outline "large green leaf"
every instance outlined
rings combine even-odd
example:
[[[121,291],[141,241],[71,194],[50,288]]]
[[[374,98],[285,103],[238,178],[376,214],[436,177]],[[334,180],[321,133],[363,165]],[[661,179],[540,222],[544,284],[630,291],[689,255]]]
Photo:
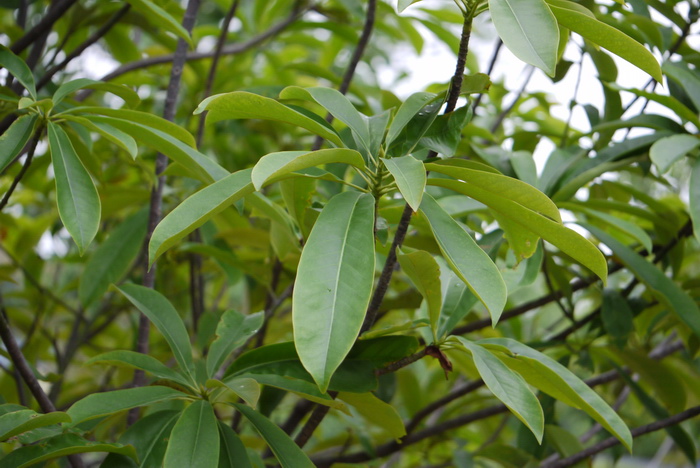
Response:
[[[154,324],[167,341],[182,371],[186,373],[195,384],[194,371],[194,366],[192,358],[192,350],[189,339],[189,335],[181,318],[167,298],[155,290],[134,284],[125,284],[117,289]]]
[[[182,375],[176,371],[166,366],[152,356],[127,350],[116,350],[106,352],[92,358],[86,362],[87,365],[94,364],[102,364],[124,366],[143,370],[161,379],[166,379],[180,384],[186,387],[191,387],[192,383]]]
[[[550,2],[550,9],[559,24],[597,44],[634,65],[649,74],[656,80],[661,82],[663,78],[660,66],[653,54],[638,42],[613,27],[575,9],[569,8],[563,8]]]
[[[184,466],[194,468],[212,468],[218,465],[220,439],[217,421],[213,408],[208,401],[197,400],[184,410],[171,432],[163,463],[163,468],[180,468]]]
[[[320,214],[303,250],[297,272],[292,308],[295,344],[302,363],[315,380],[322,392],[326,391],[332,375],[350,350],[361,328],[371,293],[374,274],[374,199],[371,195],[354,192],[343,192],[332,198]]]
[[[63,117],[68,121],[71,121],[79,124],[94,132],[101,134],[104,138],[122,148],[134,159],[138,156],[138,147],[135,139],[126,133],[100,120],[102,116],[93,116],[89,118],[67,114]]]
[[[398,253],[397,257],[401,267],[413,283],[424,298],[428,306],[428,312],[434,340],[437,341],[438,324],[440,320],[440,314],[442,306],[441,281],[440,278],[440,268],[437,262],[428,252],[422,251],[417,251],[409,253]]]
[[[139,462],[138,468],[162,468],[163,460],[169,436],[172,429],[180,415],[180,411],[166,410],[153,413],[141,418],[128,428],[119,439],[119,443],[126,445],[132,445],[136,450]],[[124,468],[124,462],[116,455],[108,455],[103,464],[102,468]]]
[[[563,252],[589,269],[605,282],[607,278],[607,264],[603,255],[593,244],[576,232],[509,199],[482,189],[474,185],[456,181],[440,179],[431,179],[429,184],[451,189],[469,196],[487,205],[494,210],[505,216],[513,222],[521,225],[523,229],[529,230],[556,246]]]
[[[289,151],[270,153],[261,158],[252,170],[251,178],[256,190],[260,190],[264,186],[290,173],[329,163],[343,163],[351,165],[360,169],[364,169],[365,165],[363,158],[357,151],[343,148],[327,149],[309,152],[301,151]]]
[[[52,98],[55,107],[69,95],[78,90],[87,88],[109,92],[123,99],[128,107],[136,107],[140,101],[139,94],[127,86],[84,78],[67,81],[57,88],[52,97]]]
[[[98,193],[93,181],[77,155],[67,134],[56,124],[49,122],[48,131],[56,184],[56,193],[59,215],[82,255],[95,236],[99,227],[101,209],[101,205]]]
[[[511,370],[487,349],[460,336],[455,339],[471,354],[479,374],[490,391],[500,400],[530,429],[541,444],[544,428],[544,415],[538,399],[529,388],[521,376]]]
[[[107,240],[100,245],[86,264],[80,279],[78,296],[83,307],[87,307],[102,297],[111,283],[116,283],[122,279],[142,247],[143,241],[145,237],[148,218],[148,211],[143,209],[128,218],[114,228]]]
[[[146,387],[139,387],[100,393],[93,393],[76,402],[68,409],[67,414],[72,418],[71,427],[85,421],[109,415],[118,412],[137,407],[149,405],[160,402],[176,399],[191,398],[191,396],[168,387],[160,386],[150,386]]]
[[[478,341],[485,346],[495,345],[507,349],[510,353],[502,354],[498,353],[510,367],[519,373],[530,384],[560,401],[575,408],[581,409],[598,422],[617,438],[630,450],[632,446],[632,436],[627,426],[613,409],[594,391],[567,368],[548,356],[525,345],[509,338],[494,338]]]
[[[649,153],[650,158],[662,174],[668,171],[672,165],[687,154],[700,146],[700,139],[696,136],[685,134],[678,134],[663,138],[658,140],[652,144]]]
[[[260,413],[249,407],[239,404],[232,405],[245,416],[250,421],[266,442],[283,468],[314,468],[314,465],[304,453],[285,432]]]
[[[259,330],[263,323],[264,319],[264,312],[260,312],[249,315],[244,315],[234,310],[227,310],[222,316],[216,329],[216,339],[210,346],[206,361],[207,375],[210,377],[214,376],[230,353],[235,349],[240,346],[251,336]]]
[[[3,45],[0,45],[0,66],[6,69],[12,75],[28,90],[30,95],[35,99],[37,98],[36,88],[34,78],[31,70],[21,58],[16,55],[9,49]]]
[[[11,126],[0,136],[0,172],[4,170],[22,150],[34,132],[37,119],[35,114],[21,116],[13,122]]]
[[[336,131],[321,118],[315,119],[289,107],[273,99],[243,91],[238,91],[229,93],[214,95],[202,101],[196,110],[195,115],[208,110],[207,122],[214,122],[229,119],[264,119],[283,122],[296,125],[324,138],[337,145],[342,145],[342,141]]]
[[[473,239],[430,195],[426,193],[421,204],[420,210],[427,219],[444,258],[456,274],[468,285],[470,289],[486,307],[490,314],[494,325],[497,323],[505,305],[507,297],[506,286],[497,267]]]
[[[0,441],[5,441],[10,438],[28,431],[38,428],[61,423],[70,422],[72,418],[63,412],[54,412],[43,414],[39,414],[32,410],[28,409],[21,409],[23,410],[13,411],[0,415]]]
[[[679,286],[654,265],[603,231],[593,226],[582,225],[602,242],[607,245],[622,262],[628,268],[649,288],[654,295],[691,329],[694,334],[700,337],[700,309],[694,299],[690,296]]]
[[[155,3],[149,0],[126,0],[131,4],[133,8],[146,17],[153,26],[160,27],[168,31],[185,40],[189,45],[195,47],[190,35],[180,22],[174,18],[166,11]]]
[[[405,156],[388,159],[382,159],[382,161],[393,177],[399,190],[406,201],[414,211],[418,211],[421,203],[426,181],[426,171],[423,163],[410,155]]]
[[[555,75],[559,37],[559,30],[553,14],[544,0],[489,0],[489,8],[495,28],[503,42],[514,55],[525,62],[541,69],[551,76]]]
[[[225,423],[218,421],[218,426],[220,437],[220,448],[218,468],[253,468],[248,457],[246,449],[239,437],[233,429]]]
[[[231,205],[236,201],[253,192],[254,188],[251,181],[251,169],[246,169],[232,174],[206,187],[188,198],[165,217],[156,227],[152,235],[149,245],[149,264],[153,263],[161,254],[170,248],[187,235],[202,225],[212,217]]]
[[[78,453],[101,452],[108,452],[121,454],[133,459],[137,459],[135,451],[133,447],[116,444],[89,441],[75,434],[69,433],[55,436],[33,445],[28,445],[20,448],[10,453],[5,457],[0,459],[0,464],[5,468],[23,468],[33,466],[39,463],[56,458]]]
[[[675,82],[681,86],[696,109],[700,109],[700,79],[695,71],[690,69],[684,62],[674,62],[666,61],[662,68],[664,73]]]
[[[296,86],[291,86],[282,90],[279,96],[282,99],[289,99],[310,100],[314,101],[323,107],[338,120],[344,123],[351,129],[361,142],[365,149],[370,150],[371,146],[368,118],[359,113],[348,99],[348,98],[334,88],[318,87],[303,88]]]

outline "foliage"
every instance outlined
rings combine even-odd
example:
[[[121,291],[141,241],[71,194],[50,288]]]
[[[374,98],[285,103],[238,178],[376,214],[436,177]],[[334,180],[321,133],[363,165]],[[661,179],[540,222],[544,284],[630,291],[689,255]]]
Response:
[[[142,467],[381,466],[389,457],[396,466],[571,466],[619,443],[610,456],[664,454],[666,434],[675,445],[666,455],[671,462],[696,461],[698,425],[700,323],[698,270],[700,206],[700,102],[699,53],[687,40],[700,8],[697,1],[458,0],[446,4],[345,0],[268,2],[144,0],[110,1],[2,1],[0,61],[6,85],[0,88],[0,334],[1,338],[0,465]],[[556,83],[579,73],[567,120],[552,116],[553,100],[548,93],[512,90],[490,70],[480,69],[470,37],[495,29],[494,64],[502,46]],[[411,46],[420,55],[427,34],[456,53],[456,72],[403,99],[377,84],[377,66],[392,66],[397,53]],[[99,81],[82,77],[96,48],[117,66]],[[651,78],[643,89],[623,87],[617,73],[622,59]],[[604,98],[602,108],[575,100],[581,80],[599,80]],[[583,109],[590,129],[571,116]],[[598,76],[581,72],[590,59]],[[645,111],[652,102],[663,115]]]

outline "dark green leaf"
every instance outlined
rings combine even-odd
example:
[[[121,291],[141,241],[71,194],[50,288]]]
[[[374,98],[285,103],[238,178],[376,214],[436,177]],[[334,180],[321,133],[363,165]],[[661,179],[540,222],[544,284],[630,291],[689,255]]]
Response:
[[[143,370],[161,379],[165,379],[170,380],[186,387],[191,387],[192,383],[182,375],[176,371],[166,366],[152,356],[127,350],[116,350],[103,353],[90,359],[86,363],[87,365],[94,364],[102,364],[124,366]]]
[[[37,95],[34,78],[32,72],[22,59],[16,55],[9,49],[0,44],[0,67],[4,67],[11,74],[28,90],[30,95],[36,100]]]
[[[382,161],[393,177],[399,190],[406,201],[414,211],[418,211],[421,203],[426,181],[426,172],[423,163],[410,155],[388,159],[382,159]]]
[[[4,170],[22,150],[27,143],[34,132],[37,119],[36,115],[31,114],[21,116],[16,120],[12,124],[0,137],[0,172]]]
[[[43,414],[39,414],[32,410],[26,409],[14,411],[0,415],[0,441],[5,441],[10,438],[28,431],[38,428],[66,422],[70,422],[71,418],[64,412],[54,412]]]
[[[233,350],[240,346],[262,326],[264,319],[264,312],[260,312],[246,316],[234,310],[227,310],[222,316],[216,330],[217,339],[210,346],[206,363],[208,376],[212,378]]]
[[[253,468],[247,454],[246,449],[238,436],[232,428],[218,420],[218,426],[220,438],[220,444],[219,463],[218,468]]]
[[[208,401],[197,400],[184,410],[171,432],[163,463],[163,468],[179,468],[183,467],[198,468],[212,468],[218,465],[220,439],[217,421],[213,408]]]

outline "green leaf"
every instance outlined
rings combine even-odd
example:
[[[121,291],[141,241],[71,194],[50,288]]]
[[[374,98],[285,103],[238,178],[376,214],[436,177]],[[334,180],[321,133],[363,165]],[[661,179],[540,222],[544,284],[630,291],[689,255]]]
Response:
[[[160,386],[150,386],[148,387],[139,387],[100,393],[94,393],[89,395],[73,404],[67,411],[72,420],[70,426],[75,426],[83,422],[133,408],[175,399],[191,398],[191,396],[168,387]]]
[[[694,334],[700,337],[700,309],[695,301],[680,287],[654,265],[603,231],[593,226],[581,224],[602,242],[608,246],[622,262],[629,269],[646,285],[655,296],[691,329]]]
[[[162,468],[163,460],[169,437],[173,427],[180,415],[180,411],[167,411],[157,411],[138,420],[125,431],[119,439],[120,444],[131,445],[136,449],[139,462],[138,468]],[[108,455],[103,466],[113,461],[115,463],[107,466],[122,467],[116,456]]]
[[[54,412],[43,414],[39,414],[32,410],[26,409],[14,411],[0,415],[0,441],[5,441],[12,437],[37,428],[63,423],[72,421],[69,415],[63,412]]]
[[[234,310],[227,310],[222,316],[216,330],[216,339],[210,346],[206,361],[207,375],[210,377],[214,376],[231,352],[243,344],[247,339],[258,331],[262,325],[264,320],[264,312],[260,312],[249,315],[244,315]]]
[[[493,325],[497,323],[505,305],[507,297],[506,286],[497,267],[473,239],[427,192],[423,198],[420,210],[427,219],[444,258],[456,274],[467,284],[470,289],[486,307],[491,316]]]
[[[374,198],[369,194],[361,194],[357,192],[343,192],[332,198],[320,214],[303,250],[297,272],[292,308],[295,344],[302,363],[313,377],[322,392],[326,391],[332,375],[350,350],[361,328],[370,297],[374,275]]]
[[[354,408],[358,413],[375,427],[383,429],[392,439],[399,439],[407,434],[403,421],[395,408],[389,404],[379,399],[372,393],[362,393],[364,394],[342,392],[338,394],[337,398],[344,401]]]
[[[206,187],[188,198],[165,217],[155,228],[149,244],[149,265],[153,263],[159,256],[187,235],[202,225],[211,218],[231,205],[236,201],[253,192],[254,188],[251,181],[251,169],[246,169],[232,174]]]
[[[494,25],[503,42],[514,55],[525,62],[541,69],[551,76],[555,75],[559,37],[559,30],[553,14],[544,0],[489,0],[489,7]]]
[[[440,277],[440,267],[433,257],[428,253],[424,251],[417,251],[405,254],[399,251],[397,257],[402,269],[407,275],[427,302],[430,321],[432,331],[435,342],[438,341],[437,333],[442,305],[441,282]]]
[[[689,209],[690,215],[694,229],[693,230],[695,238],[700,240],[700,159],[696,159],[693,163],[689,183]]]
[[[695,113],[680,101],[672,96],[663,95],[645,91],[639,89],[622,87],[615,83],[605,83],[605,86],[616,91],[626,91],[658,103],[670,109],[679,117],[685,120],[692,122],[696,127],[700,128],[700,119],[696,113]]]
[[[229,93],[214,95],[202,101],[194,113],[198,114],[208,110],[207,119],[208,123],[229,119],[263,119],[277,121],[296,125],[324,138],[337,145],[342,146],[342,142],[338,134],[331,126],[321,119],[314,119],[275,100],[251,93],[239,91]]]
[[[368,118],[358,112],[346,96],[333,88],[319,87],[302,88],[297,86],[288,86],[280,92],[279,99],[286,99],[312,100],[324,108],[337,119],[345,124],[351,129],[361,142],[365,149],[370,151],[371,145]]]
[[[485,346],[495,345],[506,348],[512,353],[505,361],[532,385],[551,396],[564,403],[575,408],[581,409],[617,438],[631,451],[632,445],[632,436],[628,428],[617,413],[594,391],[567,368],[548,356],[525,345],[509,338],[495,338],[478,341]]]
[[[649,154],[651,160],[657,167],[662,174],[668,171],[674,163],[692,151],[700,146],[700,139],[695,136],[686,134],[678,134],[662,138],[653,143],[650,149]]]
[[[182,371],[186,373],[196,385],[196,380],[194,376],[194,366],[192,358],[192,350],[189,339],[189,335],[181,318],[168,300],[160,293],[152,289],[133,284],[126,284],[116,288],[154,324],[167,341]]]
[[[124,445],[88,441],[75,434],[68,433],[55,436],[33,445],[28,445],[20,448],[10,453],[0,460],[0,464],[5,468],[23,468],[33,466],[39,463],[53,459],[73,454],[95,452],[107,452],[121,454],[136,460],[136,454],[133,446],[122,446]]]
[[[260,413],[251,408],[247,407],[243,405],[234,403],[232,405],[246,417],[260,434],[268,445],[283,468],[314,468],[314,465],[304,453],[285,432]]]
[[[447,336],[468,313],[478,301],[477,297],[474,295],[466,285],[448,266],[441,262],[441,273],[442,305],[438,330],[438,338],[442,339]]]
[[[411,5],[417,3],[422,0],[398,0],[397,9],[400,14],[402,12]]]
[[[533,232],[557,247],[572,258],[588,268],[605,282],[607,278],[607,264],[604,257],[597,247],[576,232],[509,199],[482,189],[471,184],[456,181],[440,179],[431,179],[429,184],[451,189],[455,191],[469,196],[487,205],[492,209],[506,217],[512,222],[520,224],[522,228]]]
[[[136,107],[141,102],[137,92],[124,85],[103,82],[85,78],[81,78],[64,83],[56,89],[52,97],[55,107],[69,95],[78,90],[86,88],[109,92],[119,97],[124,100],[128,107]]]
[[[87,307],[102,297],[107,290],[110,284],[119,282],[124,276],[140,251],[145,237],[148,218],[148,213],[147,209],[142,209],[122,222],[114,228],[107,240],[100,245],[86,264],[80,279],[78,291],[78,296],[83,307]]]
[[[261,385],[254,378],[240,376],[228,379],[224,382],[220,381],[221,380],[210,379],[206,381],[206,386],[213,387],[226,388],[242,399],[247,404],[252,407],[257,407],[261,394]]]
[[[402,103],[391,122],[385,141],[386,147],[389,147],[399,135],[404,128],[426,105],[435,100],[438,96],[432,93],[419,92],[411,95],[406,101]]]
[[[11,50],[0,44],[0,67],[4,68],[12,75],[29,91],[30,96],[35,100],[37,99],[37,93],[34,78],[31,70],[21,58],[14,54]]]
[[[131,4],[134,9],[146,17],[151,24],[156,27],[161,27],[186,41],[191,47],[195,47],[190,35],[182,25],[166,11],[156,4],[149,0],[126,0]]]
[[[624,347],[627,343],[627,339],[630,333],[634,331],[633,314],[628,302],[626,298],[616,290],[606,288],[603,292],[603,301],[601,307],[601,318],[606,331],[614,343],[620,347]]]
[[[329,163],[344,163],[364,170],[365,164],[361,154],[353,150],[342,148],[336,149],[327,149],[309,152],[301,151],[288,151],[271,153],[262,157],[252,170],[251,178],[256,190],[260,190],[264,186],[281,179],[287,174],[309,168]]]
[[[250,374],[250,378],[255,380],[259,384],[281,389],[295,394],[310,401],[342,411],[349,414],[347,407],[343,402],[334,399],[326,393],[320,392],[315,384],[305,380],[292,378],[286,375],[264,374]]]
[[[192,383],[179,373],[163,364],[152,356],[127,350],[116,350],[103,353],[90,359],[86,362],[87,365],[96,364],[102,364],[124,366],[143,370],[161,379],[165,379],[170,380],[186,387],[191,387]]]
[[[429,99],[425,96],[419,95],[414,101],[410,98],[401,107],[389,129],[390,135],[393,131],[392,143],[386,145],[388,149],[386,154],[390,157],[395,157],[404,156],[413,152],[420,140],[438,117],[439,112],[444,102],[446,95],[443,93]],[[420,103],[424,106],[419,107]],[[404,112],[404,105],[406,108]]]
[[[535,436],[538,442],[542,442],[544,427],[544,415],[538,399],[529,388],[521,376],[512,371],[500,360],[487,349],[462,337],[456,336],[457,341],[471,354],[478,371],[490,391],[510,409],[513,414],[529,428]]]
[[[665,62],[662,68],[664,73],[675,82],[679,84],[687,94],[696,109],[700,109],[700,80],[694,70],[690,70],[683,62]]]
[[[662,82],[663,78],[660,65],[651,52],[638,42],[611,26],[599,21],[595,18],[574,9],[562,8],[550,3],[550,8],[558,23],[618,56],[622,58],[649,74],[657,81]]]
[[[185,409],[171,432],[163,463],[163,468],[180,468],[184,466],[194,468],[212,468],[217,466],[219,455],[219,446],[220,440],[217,421],[213,408],[208,401],[197,400]]]
[[[437,117],[419,141],[418,146],[422,148],[427,148],[440,154],[445,158],[449,158],[453,157],[462,138],[461,132],[473,116],[472,106],[468,104],[459,108],[454,111]]]
[[[416,159],[411,155],[402,156],[402,157],[387,159],[382,158],[382,161],[393,177],[401,194],[414,211],[418,211],[420,206],[426,182],[426,171],[422,162]]]
[[[100,120],[102,118],[98,116],[93,116],[89,119],[83,117],[66,114],[63,118],[69,121],[75,122],[83,126],[92,131],[100,134],[108,140],[125,150],[134,160],[138,154],[138,147],[134,138],[122,131]]]
[[[218,426],[220,438],[220,447],[218,468],[253,468],[247,454],[246,448],[238,436],[232,428],[223,422],[218,421]]]
[[[35,114],[21,116],[13,122],[11,126],[0,136],[0,172],[4,170],[22,150],[25,146],[34,132],[37,119]]]
[[[56,184],[56,194],[60,218],[78,247],[81,255],[83,254],[95,236],[99,227],[101,208],[98,192],[90,176],[77,155],[67,134],[56,124],[49,122],[48,127],[49,143],[51,151]]]

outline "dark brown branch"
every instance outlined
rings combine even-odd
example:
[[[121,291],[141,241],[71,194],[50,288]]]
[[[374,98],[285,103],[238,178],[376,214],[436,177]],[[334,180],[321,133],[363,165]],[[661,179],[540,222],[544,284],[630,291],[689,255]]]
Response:
[[[59,20],[71,6],[77,2],[77,0],[59,0],[39,22],[23,36],[13,43],[10,48],[14,54],[19,54],[51,28],[55,22]]]
[[[653,422],[649,424],[635,428],[631,430],[632,436],[636,438],[646,434],[670,427],[697,416],[700,415],[700,406],[696,406],[667,418]],[[565,468],[576,464],[592,456],[616,445],[620,444],[619,440],[613,437],[610,437],[572,456],[550,463],[541,466],[541,468]]]
[[[70,53],[66,57],[62,62],[54,66],[45,73],[37,83],[37,90],[42,88],[51,81],[52,77],[58,72],[62,70],[73,60],[82,54],[86,49],[94,44],[108,33],[121,19],[130,9],[132,5],[126,4],[119,10],[107,21],[87,39]]]

